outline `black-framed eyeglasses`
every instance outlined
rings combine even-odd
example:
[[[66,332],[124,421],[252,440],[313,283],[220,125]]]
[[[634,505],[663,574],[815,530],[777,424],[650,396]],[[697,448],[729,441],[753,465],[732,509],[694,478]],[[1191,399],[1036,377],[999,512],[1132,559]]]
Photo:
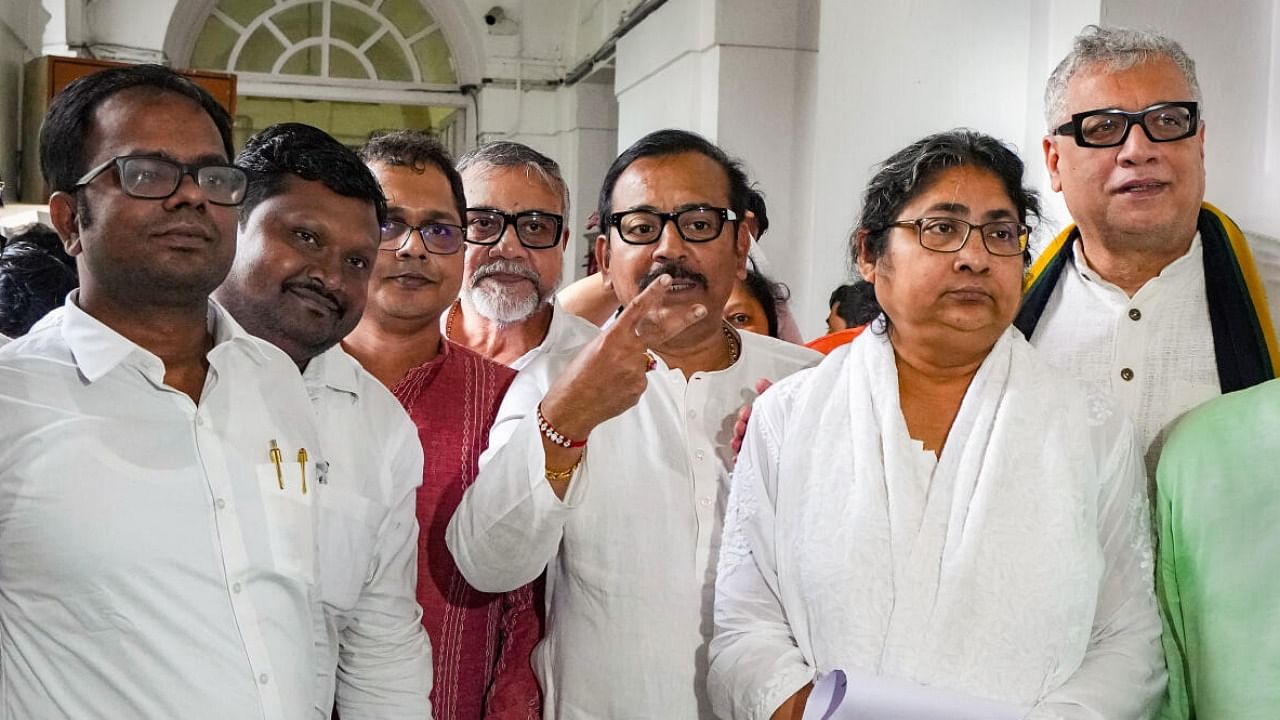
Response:
[[[1154,143],[1177,141],[1193,136],[1198,129],[1198,102],[1162,102],[1133,113],[1116,109],[1099,109],[1073,114],[1071,121],[1060,126],[1054,130],[1054,135],[1072,135],[1079,146],[1097,148],[1114,147],[1125,143],[1134,124],[1140,125],[1149,140]]]
[[[699,243],[711,241],[720,235],[725,222],[738,220],[735,211],[723,208],[705,206],[665,213],[646,210],[634,210],[614,213],[609,216],[609,226],[615,228],[624,242],[634,245],[652,244],[658,240],[667,222],[673,222],[681,238],[688,242]]]
[[[983,245],[990,254],[997,256],[1018,256],[1027,250],[1032,227],[1015,221],[1000,220],[977,225],[959,219],[939,217],[892,222],[888,226],[914,227],[917,231],[918,240],[922,247],[932,251],[946,253],[958,252],[963,248],[973,229],[979,230]]]
[[[473,244],[489,246],[497,244],[508,226],[515,228],[517,238],[522,246],[532,249],[547,249],[555,247],[560,243],[563,226],[563,216],[539,211],[527,211],[516,213],[504,213],[493,209],[475,208],[467,208],[466,241]]]
[[[223,206],[238,206],[243,202],[248,181],[247,173],[242,169],[229,164],[184,164],[154,156],[117,156],[88,171],[74,184],[77,189],[88,184],[99,175],[114,166],[117,170],[122,190],[129,196],[142,199],[166,199],[176,192],[184,176],[192,176],[210,203]]]
[[[390,220],[381,225],[379,250],[393,252],[400,252],[411,242],[414,235],[420,237],[424,246],[429,253],[443,255],[453,254],[462,248],[464,239],[464,229],[461,225],[439,222],[432,222],[417,226],[398,221]]]

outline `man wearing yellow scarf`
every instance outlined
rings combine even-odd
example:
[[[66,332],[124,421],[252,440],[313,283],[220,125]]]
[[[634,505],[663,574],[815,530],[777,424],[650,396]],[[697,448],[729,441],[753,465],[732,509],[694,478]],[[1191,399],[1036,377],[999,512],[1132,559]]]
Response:
[[[1217,396],[1255,386],[1275,378],[1280,362],[1274,319],[1280,315],[1280,242],[1246,237],[1229,217],[1205,201],[1203,104],[1193,62],[1174,40],[1151,33],[1091,26],[1075,39],[1074,47],[1050,77],[1046,93],[1047,134],[1043,146],[1053,188],[1062,193],[1074,221],[1043,253],[1028,275],[1024,304],[1015,323],[1054,366],[1114,395],[1134,422],[1152,481],[1166,436],[1180,415]],[[1158,585],[1169,674],[1169,697],[1164,718],[1272,718],[1280,695],[1273,681],[1258,674],[1280,664],[1280,645],[1259,632],[1276,625],[1275,597],[1280,593],[1275,553],[1261,549],[1280,545],[1274,519],[1280,511],[1280,493],[1271,488],[1244,494],[1240,459],[1205,473],[1202,449],[1227,447],[1210,431],[1218,425],[1199,412],[1177,432],[1159,469],[1157,507],[1160,518]],[[1227,604],[1231,598],[1270,598],[1250,604]],[[1237,427],[1261,439],[1266,429]],[[1259,548],[1251,556],[1236,551],[1241,546]],[[1217,408],[1236,407],[1228,397]]]

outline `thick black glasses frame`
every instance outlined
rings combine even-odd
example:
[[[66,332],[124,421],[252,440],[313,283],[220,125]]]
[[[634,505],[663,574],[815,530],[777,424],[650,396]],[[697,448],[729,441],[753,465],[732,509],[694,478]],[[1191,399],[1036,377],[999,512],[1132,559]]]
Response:
[[[701,206],[666,213],[647,210],[633,210],[615,213],[609,215],[609,226],[617,230],[620,238],[626,243],[632,245],[645,245],[652,244],[658,241],[667,223],[673,222],[677,232],[684,241],[692,243],[701,243],[710,242],[721,235],[725,221],[737,223],[738,218],[735,212],[729,209],[709,206]],[[714,211],[719,217],[722,224],[716,233],[710,237],[704,239],[690,238],[684,232],[678,218],[686,213]],[[644,214],[659,218],[659,227],[651,240],[640,242],[629,240],[621,225],[622,220],[627,216],[633,214]]]
[[[467,208],[467,230],[464,234],[465,242],[476,245],[485,246],[491,246],[499,243],[508,227],[515,227],[518,241],[525,248],[538,250],[554,248],[560,244],[563,231],[563,217],[557,214],[537,211],[525,211],[517,213],[505,213],[487,208]],[[554,243],[548,245],[539,245],[528,242],[521,233],[518,219],[527,217],[555,221]],[[473,240],[469,231],[470,223],[469,215],[473,212],[482,213],[502,218],[502,224],[498,231],[486,240]]]
[[[133,198],[162,200],[173,196],[181,185],[183,177],[190,176],[206,195],[211,204],[230,207],[238,206],[244,202],[244,189],[247,188],[248,178],[246,171],[233,165],[220,163],[194,164],[179,163],[165,158],[149,155],[129,155],[114,157],[91,169],[75,182],[74,188],[78,189],[85,186],[114,165],[121,180],[120,186],[124,193]],[[139,194],[126,187],[124,167],[126,163],[133,160],[149,160],[165,164],[177,168],[179,172],[170,190],[162,195],[151,195]],[[231,203],[219,202],[208,197],[208,192],[199,182],[199,170],[212,167],[229,168],[245,179],[240,200]]]
[[[1132,128],[1135,124],[1140,126],[1149,140],[1154,143],[1178,141],[1193,136],[1199,128],[1198,103],[1193,101],[1159,103],[1138,111],[1132,112],[1115,109],[1097,109],[1073,114],[1071,121],[1054,129],[1053,135],[1072,135],[1080,147],[1100,148],[1121,146],[1126,142]],[[1163,138],[1155,138],[1146,123],[1146,115],[1170,107],[1180,107],[1189,110],[1188,127],[1186,132],[1175,137]],[[1083,123],[1087,118],[1102,115],[1125,119],[1125,127],[1117,142],[1107,143],[1094,143],[1085,139],[1083,131]]]

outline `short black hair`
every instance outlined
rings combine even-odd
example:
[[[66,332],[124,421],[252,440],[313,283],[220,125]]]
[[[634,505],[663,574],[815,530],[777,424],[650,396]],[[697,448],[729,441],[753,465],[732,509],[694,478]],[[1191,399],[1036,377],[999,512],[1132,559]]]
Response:
[[[729,157],[723,150],[700,135],[688,131],[673,129],[665,129],[650,133],[634,143],[615,159],[604,177],[598,203],[602,231],[607,232],[609,217],[613,212],[611,196],[620,175],[633,163],[641,158],[666,156],[694,152],[699,153],[715,161],[726,173],[728,183],[730,208],[741,220],[750,208],[752,188],[739,160]]]
[[[839,286],[830,296],[828,307],[837,306],[836,313],[850,327],[855,327],[867,324],[880,314],[881,310],[875,297],[873,284],[865,280],[859,280],[854,283]]]
[[[766,202],[763,193],[757,188],[750,188],[748,198],[747,209],[753,213],[755,220],[757,230],[756,237],[757,242],[761,240],[769,227],[769,222]]]
[[[75,261],[65,253],[59,237],[52,229],[40,224],[36,224],[4,241],[0,250],[0,334],[12,337],[23,335],[46,314],[62,304],[66,296],[79,285]]]
[[[258,204],[284,191],[287,180],[293,175],[308,181],[318,181],[337,194],[368,202],[373,205],[380,225],[387,220],[386,199],[372,173],[356,153],[322,130],[306,124],[289,122],[270,126],[251,137],[235,160],[235,164],[247,172],[249,179],[244,201],[239,208],[239,219],[242,226]]]
[[[378,163],[393,167],[408,167],[419,173],[432,166],[443,174],[450,186],[460,221],[466,225],[466,202],[461,175],[454,165],[454,160],[434,136],[424,131],[407,129],[388,132],[371,137],[359,152],[360,159],[367,165]]]
[[[232,140],[232,122],[228,113],[210,93],[191,80],[161,65],[145,64],[103,70],[77,79],[66,86],[53,100],[46,114],[40,133],[39,152],[42,173],[51,190],[67,192],[74,190],[76,181],[87,171],[86,143],[96,109],[114,94],[133,88],[144,88],[157,93],[169,92],[188,98],[203,109],[212,119],[219,133],[228,160],[234,155]]]

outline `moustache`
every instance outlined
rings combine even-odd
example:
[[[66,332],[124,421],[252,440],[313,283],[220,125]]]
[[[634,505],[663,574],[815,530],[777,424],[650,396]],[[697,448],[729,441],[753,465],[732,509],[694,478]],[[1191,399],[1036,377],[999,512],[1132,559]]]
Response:
[[[506,274],[518,276],[528,280],[538,287],[542,286],[540,274],[531,267],[523,263],[513,260],[500,258],[479,267],[474,272],[470,283],[473,288],[484,278],[497,274]]]
[[[639,289],[642,292],[659,277],[664,274],[669,275],[673,281],[685,280],[693,282],[705,289],[709,286],[706,276],[690,269],[683,265],[675,262],[667,261],[660,264],[640,279]]]
[[[334,309],[341,315],[345,315],[347,311],[347,304],[341,301],[337,296],[325,289],[324,285],[318,280],[314,278],[308,278],[307,280],[295,281],[284,284],[286,289],[290,289],[297,288],[306,290],[319,296],[333,305]]]

